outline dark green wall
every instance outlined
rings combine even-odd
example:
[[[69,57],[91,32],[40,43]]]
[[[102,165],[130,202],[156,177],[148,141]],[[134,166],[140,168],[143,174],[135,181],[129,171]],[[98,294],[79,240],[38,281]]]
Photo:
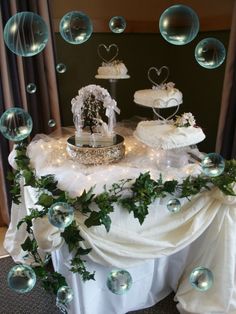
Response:
[[[227,49],[229,35],[229,31],[224,31],[220,32],[214,32],[200,33],[192,43],[182,46],[175,46],[168,43],[162,38],[160,34],[143,34],[133,33],[123,34],[101,33],[94,33],[88,41],[81,45],[71,45],[64,41],[59,34],[56,35],[57,57],[57,62],[61,62],[67,64],[67,71],[63,74],[58,74],[59,91],[62,120],[62,126],[72,125],[71,100],[77,93],[80,88],[89,84],[97,84],[109,89],[109,81],[95,79],[97,69],[101,62],[97,54],[97,46],[101,43],[108,45],[115,42],[119,48],[119,59],[123,61],[126,65],[131,78],[126,80],[120,80],[117,84],[117,100],[121,113],[119,120],[131,117],[135,115],[146,117],[152,117],[152,113],[151,109],[144,108],[137,105],[133,102],[133,95],[136,90],[152,87],[147,78],[147,71],[152,66],[160,67],[166,64],[170,70],[170,74],[169,81],[175,82],[177,88],[182,91],[184,100],[181,106],[179,113],[191,111],[194,114],[198,124],[202,127],[207,137],[199,146],[200,150],[207,152],[214,151],[222,92],[225,64],[214,70],[207,70],[197,64],[194,57],[194,50],[197,43],[204,37],[215,37],[222,41]]]

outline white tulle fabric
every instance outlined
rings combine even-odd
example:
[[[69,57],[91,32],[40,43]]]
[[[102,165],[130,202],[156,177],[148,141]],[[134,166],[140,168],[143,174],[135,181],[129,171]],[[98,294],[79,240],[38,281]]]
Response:
[[[171,214],[166,207],[167,198],[163,200],[156,200],[149,208],[149,214],[141,226],[133,216],[119,206],[115,205],[115,211],[111,214],[112,224],[108,234],[103,226],[88,228],[83,224],[85,217],[77,212],[76,219],[81,231],[81,236],[85,239],[83,247],[92,247],[88,264],[90,270],[96,269],[98,277],[96,283],[82,284],[76,275],[69,273],[69,262],[70,256],[62,239],[59,230],[51,225],[46,218],[35,220],[33,226],[35,235],[39,245],[41,253],[53,252],[53,259],[55,268],[66,276],[76,295],[76,291],[80,289],[79,299],[75,298],[71,306],[70,313],[83,314],[101,313],[112,314],[123,314],[129,311],[153,305],[167,295],[172,289],[176,290],[176,299],[180,313],[205,314],[236,314],[236,291],[235,287],[236,273],[236,234],[235,230],[236,212],[236,198],[226,196],[216,188],[192,197],[191,201],[181,199],[182,209],[178,214]],[[109,187],[112,183],[125,178],[135,178],[142,172],[149,170],[153,178],[157,179],[160,173],[157,169],[156,162],[158,151],[145,147],[128,134],[126,138],[127,153],[125,159],[120,163],[107,166],[91,167],[86,167],[76,163],[68,158],[65,151],[66,138],[57,138],[39,137],[29,145],[28,152],[37,175],[54,174],[60,188],[68,191],[72,197],[80,195],[83,190],[95,185],[95,193],[101,192],[105,183]],[[30,208],[35,207],[36,197],[35,191],[28,187],[22,187],[22,203],[18,205],[13,205],[11,222],[4,243],[6,249],[16,261],[24,261],[20,244],[24,241],[26,234],[24,226],[17,230],[16,226],[19,220],[27,214]],[[129,297],[124,296],[122,304],[104,286],[104,282],[100,282],[111,267],[125,268],[130,271],[135,282],[133,290],[129,292]],[[203,266],[211,269],[214,275],[214,285],[209,291],[202,293],[195,291],[188,282],[188,277],[194,267]],[[199,166],[190,164],[180,169],[168,168],[163,173],[164,179],[174,177],[179,180],[189,174],[199,173]],[[139,299],[135,295],[142,287],[143,298]],[[14,150],[9,157],[10,164],[14,165]],[[91,303],[86,292],[93,299]],[[157,274],[160,279],[158,283],[158,278],[154,279]]]

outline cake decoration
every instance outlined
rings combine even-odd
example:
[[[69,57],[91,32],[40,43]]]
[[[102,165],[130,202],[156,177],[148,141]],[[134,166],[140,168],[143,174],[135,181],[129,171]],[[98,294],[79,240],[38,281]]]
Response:
[[[178,107],[183,102],[183,96],[181,92],[176,88],[174,82],[167,82],[169,75],[169,69],[167,66],[163,66],[159,69],[153,67],[149,68],[148,73],[148,77],[149,81],[154,85],[149,89],[139,90],[134,93],[134,102],[140,105],[153,108],[154,113],[161,119],[165,120],[160,114],[155,111],[155,108],[160,108]],[[178,111],[178,108],[176,111],[171,117]],[[160,84],[159,82],[160,79]]]
[[[115,100],[111,98],[111,97],[107,90],[98,85],[91,84],[80,89],[77,96],[71,100],[72,107],[73,119],[75,125],[76,131],[76,136],[79,138],[86,135],[95,139],[96,135],[102,135],[108,137],[113,136],[113,130],[115,122],[115,113],[120,114],[120,110],[117,106],[117,104]],[[107,122],[104,121],[104,115],[107,119]]]
[[[99,56],[105,63],[109,63],[113,61],[118,56],[119,50],[118,46],[115,44],[111,44],[108,46],[107,46],[104,44],[99,44],[97,50]]]
[[[120,110],[117,106],[116,100],[112,99],[107,90],[98,85],[91,84],[80,89],[77,96],[71,100],[74,125],[76,129],[75,135],[69,138],[67,142],[67,151],[70,156],[83,164],[95,164],[108,163],[120,160],[124,155],[125,151],[124,142],[124,138],[114,132],[114,128],[116,121],[116,113],[119,114]]]
[[[205,135],[201,128],[196,126],[196,121],[191,113],[185,113],[181,116],[177,117],[175,121],[174,120],[168,121],[168,123],[159,120],[147,121],[141,121],[137,126],[134,135],[138,140],[145,144],[154,148],[163,149],[165,150],[178,148],[193,145],[199,143],[205,139]]]
[[[117,45],[115,44],[110,44],[108,47],[104,44],[99,44],[97,50],[99,57],[103,60],[102,65],[98,67],[97,74],[95,77],[99,79],[122,79],[131,77],[127,74],[128,71],[123,61],[116,59],[118,55],[119,49]]]
[[[175,119],[174,125],[178,127],[187,127],[194,126],[192,127],[196,126],[196,122],[194,117],[192,113],[190,112],[186,113],[184,113],[180,116],[176,116],[176,121]]]
[[[158,69],[155,67],[150,67],[148,71],[148,78],[151,83],[155,86],[163,85],[167,80],[169,76],[169,68],[167,66],[163,66],[159,69]],[[161,83],[157,83],[157,79],[159,80],[161,77],[161,75],[165,76],[163,77]],[[155,80],[152,78],[153,76],[154,75],[150,73],[152,73],[156,74],[156,76]]]

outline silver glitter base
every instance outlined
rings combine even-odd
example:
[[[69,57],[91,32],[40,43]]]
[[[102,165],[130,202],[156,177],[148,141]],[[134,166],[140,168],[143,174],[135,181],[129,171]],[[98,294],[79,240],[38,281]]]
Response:
[[[71,136],[67,141],[67,152],[70,157],[80,163],[86,165],[92,165],[107,164],[117,162],[123,158],[125,154],[125,150],[124,139],[121,135],[116,134],[115,142],[112,146],[97,147],[93,147],[89,145],[77,146],[75,144],[75,136]]]

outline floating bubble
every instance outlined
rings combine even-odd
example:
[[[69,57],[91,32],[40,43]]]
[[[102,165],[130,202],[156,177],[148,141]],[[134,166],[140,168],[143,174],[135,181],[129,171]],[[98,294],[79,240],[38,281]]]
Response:
[[[37,89],[36,85],[33,83],[29,83],[26,88],[27,92],[31,94],[35,93]]]
[[[48,39],[48,29],[46,24],[44,20],[38,15],[32,12],[20,12],[11,17],[7,22],[4,29],[4,40],[8,48],[14,53],[19,56],[28,57],[33,56],[41,52],[45,47],[47,43]]]
[[[198,63],[203,67],[209,69],[213,69],[218,67],[224,62],[226,55],[226,51],[224,46],[222,42],[215,38],[205,38],[198,43],[195,49],[195,58]]]
[[[55,127],[56,125],[56,123],[54,119],[50,119],[48,122],[48,126],[51,127]]]
[[[213,276],[212,272],[208,269],[204,267],[196,267],[191,273],[189,279],[190,284],[197,290],[200,291],[206,291],[212,287],[213,281]]]
[[[0,119],[0,130],[4,137],[12,141],[20,141],[28,137],[32,130],[33,125],[32,120],[29,114],[25,111],[23,109],[14,107],[9,109],[4,112]]]
[[[129,272],[125,270],[112,270],[109,274],[107,280],[107,286],[110,291],[115,294],[121,295],[125,293],[131,288],[132,284],[132,278]]]
[[[198,33],[199,29],[199,20],[197,14],[190,7],[183,5],[173,5],[165,10],[162,14],[159,21],[159,26],[160,32],[164,39],[168,42],[175,45],[184,45],[189,43],[195,38]]]
[[[175,198],[176,199],[173,199],[169,200],[167,204],[167,208],[171,213],[175,213],[179,212],[181,208],[181,204],[179,200]]]
[[[59,28],[61,36],[62,36],[64,40],[71,44],[81,44],[88,40],[90,37],[92,33],[93,29],[92,23],[90,19],[87,15],[82,12],[75,11],[71,11],[62,17]]]
[[[65,305],[65,306],[72,301],[73,297],[73,293],[72,289],[67,286],[63,286],[59,288],[57,292],[56,301],[57,306],[61,307],[59,306]]]
[[[17,265],[12,268],[11,269],[8,274],[7,280],[8,284],[9,287],[16,292],[21,293],[26,293],[32,290],[35,285],[36,281],[36,275],[34,271],[30,266],[23,264],[19,265]]]
[[[65,64],[61,63],[59,63],[56,65],[56,69],[58,73],[62,73],[66,72],[66,68],[67,69]]]
[[[49,208],[48,215],[49,220],[52,225],[58,228],[64,228],[70,225],[72,222],[74,218],[74,208],[69,205],[69,204],[62,202],[58,202],[54,204]]]
[[[110,30],[114,33],[120,33],[124,32],[124,31],[126,27],[126,21],[124,17],[122,16],[115,16],[111,18],[109,22],[109,26]]]
[[[214,177],[218,176],[223,173],[225,166],[225,162],[222,156],[216,153],[210,153],[206,155],[201,162],[202,169],[205,175],[209,176],[210,177]]]

